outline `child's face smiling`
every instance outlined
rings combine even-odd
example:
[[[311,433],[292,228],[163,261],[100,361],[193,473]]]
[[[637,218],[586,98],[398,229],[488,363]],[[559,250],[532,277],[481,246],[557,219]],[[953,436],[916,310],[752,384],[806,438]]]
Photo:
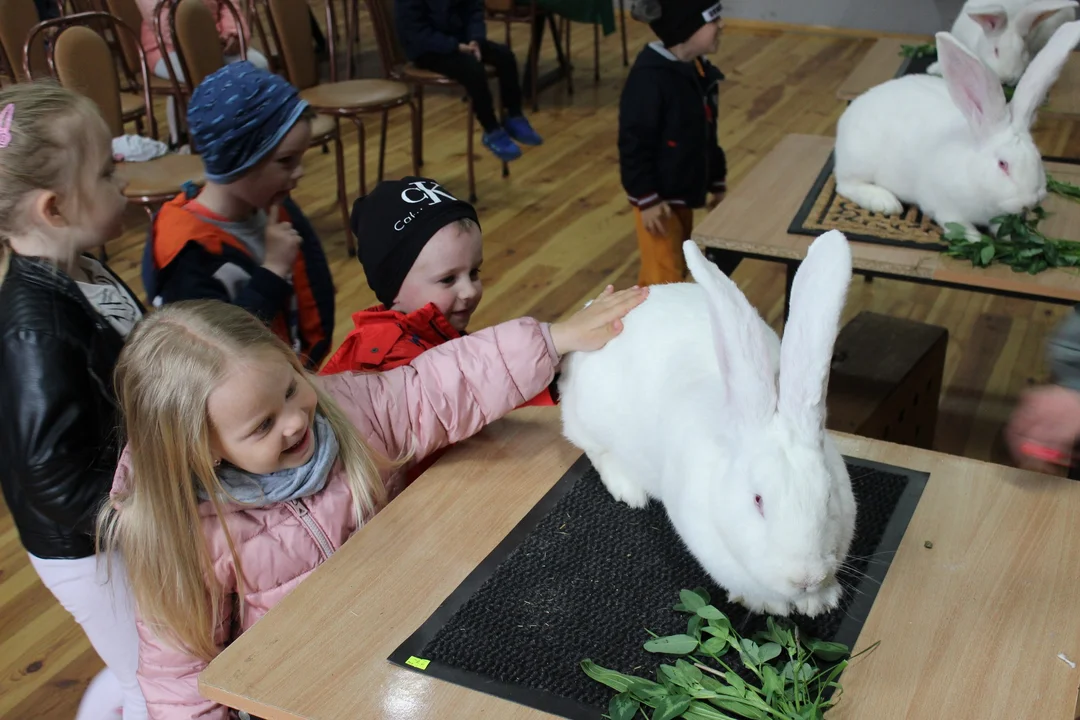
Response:
[[[207,405],[211,428],[211,446],[214,456],[252,474],[261,475],[303,465],[311,458],[315,451],[314,422],[317,397],[309,381],[281,355],[267,352],[252,358],[238,359],[233,362],[224,380],[210,395]]]
[[[482,297],[483,289],[478,273],[483,260],[481,231],[474,223],[466,230],[456,221],[439,230],[426,244],[404,280],[392,308],[405,313],[413,312],[433,302],[455,329],[463,333]]]

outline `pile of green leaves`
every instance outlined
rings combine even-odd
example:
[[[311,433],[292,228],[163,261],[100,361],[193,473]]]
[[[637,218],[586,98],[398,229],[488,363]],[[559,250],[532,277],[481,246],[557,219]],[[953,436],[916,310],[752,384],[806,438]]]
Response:
[[[580,663],[586,675],[618,692],[609,702],[608,715],[612,720],[632,720],[640,715],[650,720],[737,720],[820,720],[826,710],[839,701],[841,687],[838,678],[849,663],[847,646],[809,638],[788,622],[767,618],[767,629],[751,638],[741,638],[727,617],[710,603],[708,592],[700,588],[682,591],[674,610],[690,615],[686,634],[663,637],[654,635],[643,647],[650,652],[680,657],[673,664],[660,664],[655,681],[606,669],[587,659]],[[743,666],[753,681],[746,682],[731,665]],[[823,669],[814,664],[815,658],[827,664]]]
[[[992,235],[984,233],[979,241],[969,241],[962,226],[955,223],[947,223],[944,228],[944,239],[949,245],[943,252],[948,256],[970,260],[975,267],[986,267],[996,262],[1010,266],[1014,271],[1035,274],[1052,267],[1080,267],[1080,242],[1048,238],[1039,229],[1039,225],[1048,215],[1040,205],[1025,214],[1004,215],[993,219],[990,224],[999,226]],[[1080,187],[1054,179],[1047,175],[1047,191],[1075,200],[1080,200]]]
[[[928,56],[936,56],[936,47],[935,43],[923,43],[925,44],[912,45],[902,44],[900,55],[903,57],[918,58]]]

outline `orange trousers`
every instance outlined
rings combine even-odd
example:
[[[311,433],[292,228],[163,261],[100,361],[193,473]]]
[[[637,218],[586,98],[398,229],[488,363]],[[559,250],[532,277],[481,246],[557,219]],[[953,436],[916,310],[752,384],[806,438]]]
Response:
[[[682,246],[683,242],[690,238],[693,225],[693,210],[689,207],[672,205],[670,214],[664,219],[665,231],[664,235],[654,235],[647,230],[643,222],[641,209],[633,208],[641,261],[638,284],[643,286],[684,281],[687,271]]]

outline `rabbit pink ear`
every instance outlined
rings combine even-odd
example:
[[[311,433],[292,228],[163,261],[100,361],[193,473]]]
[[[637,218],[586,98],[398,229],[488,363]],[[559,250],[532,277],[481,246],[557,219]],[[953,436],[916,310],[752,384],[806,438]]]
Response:
[[[1008,22],[1008,16],[1005,8],[999,5],[988,5],[984,6],[972,6],[965,11],[968,16],[980,26],[988,37],[999,35],[1003,32]]]
[[[1066,23],[1058,28],[1046,45],[1033,59],[1017,84],[1010,106],[1014,123],[1017,128],[1029,128],[1034,119],[1036,111],[1060,73],[1071,52],[1080,42],[1080,21]]]
[[[705,290],[719,372],[729,406],[734,414],[733,422],[760,425],[775,414],[777,394],[774,369],[768,348],[764,322],[733,281],[704,257],[694,241],[688,240],[682,245],[688,268],[695,281]]]
[[[1060,11],[1069,8],[1074,8],[1079,5],[1075,0],[1034,0],[1020,10],[1014,18],[1014,24],[1017,32],[1021,37],[1025,37],[1039,25]]]
[[[826,390],[831,366],[833,350],[852,273],[851,251],[845,236],[836,230],[821,235],[810,246],[806,256],[795,276],[790,297],[791,309],[784,331],[781,347],[779,390],[779,412],[803,437],[816,440],[824,435]]]
[[[938,32],[935,37],[942,73],[951,99],[960,110],[977,137],[985,137],[1008,124],[1009,114],[1000,79],[977,57],[948,32]]]

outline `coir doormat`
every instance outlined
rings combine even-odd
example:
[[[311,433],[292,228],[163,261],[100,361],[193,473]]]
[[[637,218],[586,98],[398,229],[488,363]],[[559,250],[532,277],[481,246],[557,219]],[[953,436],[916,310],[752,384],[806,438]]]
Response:
[[[647,630],[663,635],[685,632],[687,617],[671,610],[682,588],[706,587],[716,605],[745,637],[764,627],[764,618],[726,601],[724,592],[715,586],[681,543],[659,502],[637,511],[613,500],[585,456],[581,458],[419,629],[391,654],[390,661],[451,682],[573,720],[600,720],[612,691],[587,677],[578,664],[587,657],[603,667],[652,678],[666,658],[643,650]],[[841,581],[847,589],[840,607],[825,616],[793,618],[804,631],[818,638],[853,645],[925,485],[927,474],[856,460],[847,461],[859,507],[855,540]]]
[[[834,229],[842,231],[849,240],[940,251],[948,246],[942,237],[943,229],[926,216],[914,205],[904,205],[902,214],[889,216],[867,210],[837,193],[834,172],[834,153],[830,154],[788,229],[788,233],[815,236]]]

